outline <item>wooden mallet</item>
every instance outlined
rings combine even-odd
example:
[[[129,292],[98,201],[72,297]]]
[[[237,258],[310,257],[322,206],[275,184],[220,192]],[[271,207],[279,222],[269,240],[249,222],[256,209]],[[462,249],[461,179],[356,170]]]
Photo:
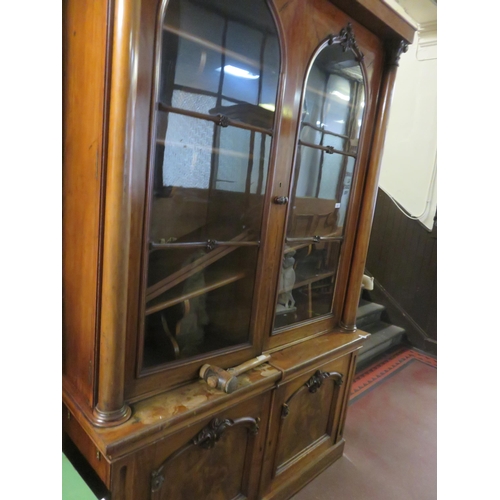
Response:
[[[269,360],[271,355],[265,354],[247,361],[244,363],[235,367],[225,370],[216,366],[208,364],[203,365],[200,369],[199,375],[201,379],[205,380],[210,387],[218,389],[230,394],[236,389],[238,382],[238,375],[258,366]]]

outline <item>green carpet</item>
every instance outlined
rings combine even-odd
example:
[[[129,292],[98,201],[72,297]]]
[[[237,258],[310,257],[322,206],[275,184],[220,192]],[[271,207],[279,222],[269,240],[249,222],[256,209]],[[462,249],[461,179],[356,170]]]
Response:
[[[96,496],[92,492],[67,458],[63,452],[62,457],[62,500],[96,500]]]

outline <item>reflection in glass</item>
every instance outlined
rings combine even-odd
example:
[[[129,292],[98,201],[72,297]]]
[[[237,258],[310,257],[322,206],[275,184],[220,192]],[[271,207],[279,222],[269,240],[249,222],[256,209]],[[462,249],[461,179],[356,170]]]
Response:
[[[154,130],[155,139],[147,225],[150,243],[145,288],[145,324],[142,365],[147,368],[248,342],[252,299],[260,236],[264,194],[266,187],[280,64],[278,38],[273,19],[265,0],[248,3],[222,2],[218,0],[170,0],[164,14]]]
[[[247,340],[251,314],[251,303],[257,255],[257,247],[221,247],[210,250],[204,248],[157,250],[152,253],[150,261],[150,269],[154,269],[156,275],[165,277],[151,284],[147,289],[146,321],[144,353],[144,367],[151,367],[157,364],[184,358],[241,343]]]
[[[336,241],[315,243],[288,244],[284,253],[280,278],[275,321],[275,329],[301,321],[327,314],[331,311],[331,305],[340,250],[340,242]]]
[[[215,96],[217,103],[211,105],[207,101],[197,108],[198,112],[215,115],[220,112],[221,99],[231,106],[236,119],[247,123],[264,122],[267,129],[272,127],[274,114],[264,112],[275,107],[279,70],[279,44],[275,26],[270,12],[264,0],[254,2],[250,5],[214,0],[170,0],[165,17],[162,41],[161,70],[159,101],[168,106],[187,108],[172,98],[176,91],[182,91],[184,100],[188,94]]]
[[[319,52],[310,70],[304,95],[294,176],[291,192],[286,244],[283,256],[274,327],[279,328],[327,314],[331,312],[336,275],[340,256],[355,164],[364,106],[364,86],[361,68],[353,51],[345,49],[338,43],[326,46]]]

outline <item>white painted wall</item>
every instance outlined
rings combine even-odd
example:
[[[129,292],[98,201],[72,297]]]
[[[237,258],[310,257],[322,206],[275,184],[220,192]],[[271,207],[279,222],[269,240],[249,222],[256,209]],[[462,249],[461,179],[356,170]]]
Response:
[[[421,27],[423,31],[417,32],[414,43],[410,46],[407,53],[402,55],[397,75],[382,161],[379,187],[392,197],[412,216],[418,219],[431,230],[437,206],[436,196],[437,120],[437,36],[435,23]]]

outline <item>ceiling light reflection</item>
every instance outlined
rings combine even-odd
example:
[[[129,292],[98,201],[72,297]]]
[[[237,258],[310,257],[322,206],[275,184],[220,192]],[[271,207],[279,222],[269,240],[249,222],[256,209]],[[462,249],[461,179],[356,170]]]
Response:
[[[342,93],[336,90],[335,90],[331,92],[331,94],[336,96],[345,101],[350,101],[350,97],[349,96]]]
[[[224,73],[227,74],[238,77],[248,79],[258,79],[260,75],[257,75],[253,74],[246,70],[230,65],[225,65],[224,68]],[[220,67],[216,70],[220,72],[223,69]]]

